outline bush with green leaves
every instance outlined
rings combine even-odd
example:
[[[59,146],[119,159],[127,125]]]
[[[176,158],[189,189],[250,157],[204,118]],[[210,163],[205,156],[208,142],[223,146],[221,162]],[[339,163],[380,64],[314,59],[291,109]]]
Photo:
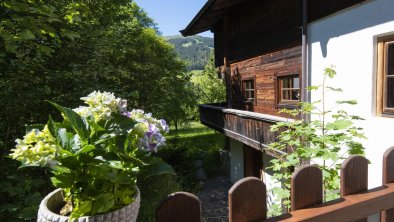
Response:
[[[339,88],[335,88],[327,85],[327,80],[335,78],[336,72],[331,68],[325,68],[324,77],[321,85],[308,87],[308,90],[321,94],[321,100],[310,102],[301,102],[298,109],[285,109],[280,111],[293,117],[295,121],[280,122],[271,127],[271,131],[278,133],[277,141],[270,144],[268,149],[277,154],[276,158],[271,161],[270,169],[274,172],[272,176],[275,181],[277,181],[276,185],[271,191],[275,197],[275,201],[270,210],[270,215],[281,215],[283,205],[288,210],[290,206],[290,181],[293,170],[307,163],[315,164],[323,171],[323,193],[325,201],[332,200],[338,197],[340,181],[338,172],[339,172],[341,162],[350,155],[356,154],[360,155],[364,155],[364,148],[360,141],[365,138],[362,128],[355,126],[355,122],[363,119],[358,116],[349,114],[339,106],[346,104],[355,106],[357,102],[353,100],[345,100],[337,101],[335,107],[328,109],[326,99],[329,93],[338,93],[343,91]],[[310,120],[301,119],[302,116],[307,117],[311,117]]]
[[[165,121],[153,118],[151,114],[138,109],[127,111],[127,101],[116,97],[111,93],[95,91],[86,97],[82,98],[88,106],[81,106],[75,109],[70,109],[51,102],[51,104],[62,113],[64,120],[60,122],[54,122],[50,116],[48,123],[41,129],[33,129],[25,135],[23,139],[18,138],[16,148],[12,150],[11,157],[22,162],[22,166],[39,166],[47,168],[53,175],[51,179],[54,186],[63,190],[66,204],[60,212],[66,215],[70,214],[71,221],[75,218],[83,216],[90,216],[115,210],[133,202],[137,191],[136,185],[137,175],[143,171],[149,171],[151,175],[166,173],[174,174],[171,167],[157,158],[152,158],[152,152],[156,152],[159,147],[164,145],[165,139],[162,133],[168,132],[169,128]]]

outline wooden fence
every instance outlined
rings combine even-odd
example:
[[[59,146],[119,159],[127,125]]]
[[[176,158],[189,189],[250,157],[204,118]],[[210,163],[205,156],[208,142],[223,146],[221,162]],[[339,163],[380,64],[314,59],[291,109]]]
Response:
[[[233,185],[229,192],[229,222],[246,222],[257,221],[264,222],[279,221],[294,222],[298,221],[335,222],[349,221],[366,222],[368,216],[381,212],[381,222],[387,222],[394,221],[394,147],[390,147],[385,153],[383,157],[383,186],[370,190],[367,189],[368,179],[368,160],[360,156],[351,156],[342,163],[341,168],[341,198],[330,202],[323,203],[322,178],[322,173],[320,169],[315,166],[309,165],[301,167],[294,172],[291,179],[291,212],[274,218],[267,219],[266,190],[265,184],[257,178],[251,177],[244,178]],[[188,193],[175,193],[164,200],[157,210],[156,215],[157,222],[198,222],[202,221],[201,214],[201,208],[199,199],[193,195]]]

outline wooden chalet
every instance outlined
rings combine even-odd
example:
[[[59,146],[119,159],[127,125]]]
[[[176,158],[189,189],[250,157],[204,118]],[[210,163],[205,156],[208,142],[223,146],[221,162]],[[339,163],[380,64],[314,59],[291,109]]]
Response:
[[[270,126],[279,121],[291,121],[285,115],[278,112],[281,108],[294,108],[299,101],[308,101],[310,96],[306,93],[305,86],[309,85],[309,77],[306,71],[308,63],[306,55],[307,51],[308,24],[365,1],[365,0],[221,0],[209,0],[185,29],[180,32],[186,37],[210,30],[214,34],[215,54],[215,61],[220,73],[224,78],[226,83],[226,104],[210,104],[200,105],[200,118],[202,123],[218,131],[222,132],[230,138],[231,166],[231,178],[233,182],[247,176],[260,176],[264,165],[271,157],[264,154],[264,148],[276,138],[269,130]]]

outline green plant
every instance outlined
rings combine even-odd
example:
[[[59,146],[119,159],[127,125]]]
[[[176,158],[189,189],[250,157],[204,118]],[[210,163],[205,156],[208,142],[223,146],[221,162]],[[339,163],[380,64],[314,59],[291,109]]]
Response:
[[[54,122],[50,116],[48,122],[41,130],[33,129],[24,136],[23,140],[18,138],[16,148],[12,150],[11,157],[22,162],[22,166],[39,166],[47,168],[54,174],[51,180],[54,186],[64,190],[66,204],[60,212],[66,215],[70,214],[71,221],[75,218],[103,213],[118,209],[134,201],[133,197],[136,192],[136,185],[137,175],[142,171],[149,171],[151,175],[166,173],[173,173],[173,169],[157,158],[152,158],[152,152],[157,152],[158,148],[164,144],[165,140],[161,133],[168,132],[168,127],[165,121],[153,118],[150,113],[145,113],[141,110],[127,111],[127,101],[116,97],[111,93],[95,91],[86,97],[81,98],[89,106],[82,106],[73,110],[54,103],[50,103],[62,113],[64,120],[60,122]]]
[[[0,178],[4,178],[0,182],[0,203],[2,203],[0,207],[0,221],[11,221],[15,222],[24,221],[36,221],[37,210],[44,193],[49,193],[53,188],[50,183],[46,178],[44,170],[36,168],[29,168],[17,169],[18,162],[14,160],[5,158],[0,166]]]
[[[359,141],[366,138],[362,132],[362,128],[354,126],[354,122],[363,119],[358,116],[348,114],[345,110],[339,108],[338,106],[345,104],[354,105],[358,103],[353,100],[343,100],[335,102],[337,105],[331,109],[327,109],[326,99],[329,92],[342,92],[341,88],[334,88],[326,85],[327,78],[333,79],[337,72],[331,68],[326,68],[324,74],[322,85],[309,87],[309,91],[321,92],[321,100],[313,102],[300,102],[300,108],[292,110],[285,109],[280,111],[293,117],[295,121],[280,122],[271,127],[271,131],[278,132],[277,141],[270,144],[268,149],[277,154],[276,158],[272,160],[269,168],[273,170],[273,177],[278,183],[272,190],[275,197],[275,203],[271,208],[270,215],[279,215],[282,211],[281,204],[288,209],[290,205],[290,180],[292,172],[298,167],[309,162],[318,166],[323,171],[323,185],[324,199],[327,201],[338,197],[339,181],[338,171],[340,167],[340,163],[348,156],[354,154],[364,154],[364,147]],[[312,116],[311,120],[305,121],[300,119],[301,116]],[[279,150],[284,152],[274,152]]]

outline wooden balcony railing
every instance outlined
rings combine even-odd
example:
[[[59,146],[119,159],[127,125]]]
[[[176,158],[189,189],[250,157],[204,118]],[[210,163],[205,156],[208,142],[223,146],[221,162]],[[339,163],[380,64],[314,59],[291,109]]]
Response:
[[[270,131],[270,126],[278,122],[289,121],[294,121],[291,119],[284,118],[270,115],[252,112],[225,108],[223,104],[210,104],[206,105],[199,105],[200,119],[201,123],[213,129],[223,133],[227,136],[255,148],[260,150],[264,149],[267,145],[275,140],[276,134]]]

